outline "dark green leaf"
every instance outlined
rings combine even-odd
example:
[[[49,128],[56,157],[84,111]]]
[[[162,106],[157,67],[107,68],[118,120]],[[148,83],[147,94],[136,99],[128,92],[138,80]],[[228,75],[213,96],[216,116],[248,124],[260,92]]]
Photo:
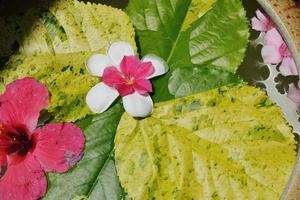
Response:
[[[47,200],[69,200],[77,196],[84,196],[91,200],[107,199],[108,200],[118,200],[123,198],[123,191],[120,186],[118,178],[116,174],[115,166],[113,156],[115,132],[121,116],[123,113],[122,105],[118,104],[108,111],[102,114],[92,116],[78,122],[78,124],[84,132],[86,137],[86,146],[83,159],[74,167],[66,173],[62,174],[48,174],[48,192],[44,199]]]
[[[177,68],[173,73],[169,81],[169,90],[176,98],[185,96],[199,92],[205,91],[225,85],[232,83],[237,83],[241,81],[231,73],[227,72],[222,72],[219,70],[203,68],[204,67],[195,67],[193,68]]]
[[[180,76],[179,71],[173,71],[177,68],[206,68],[206,73],[198,73],[197,80],[206,79],[205,84],[194,88],[192,92],[198,92],[217,87],[222,83],[226,84],[238,78],[233,77],[244,56],[248,41],[249,30],[245,12],[240,0],[217,0],[217,2],[200,0],[150,0],[146,1],[142,0],[131,0],[127,8],[127,12],[130,16],[136,28],[142,55],[153,53],[161,57],[166,60],[170,67],[170,72],[166,76],[171,77],[172,72],[178,74],[172,76]],[[169,81],[165,77],[161,77],[154,81],[154,93],[153,97],[155,101],[164,101],[173,98],[174,92],[166,90],[168,83],[170,88],[173,88],[173,83]],[[216,70],[221,70],[217,73],[221,74],[225,71],[228,76],[224,76],[219,79],[216,75]],[[179,82],[175,84],[180,85],[184,83]],[[177,81],[184,80],[178,77]],[[227,80],[223,79],[226,77],[230,78]]]

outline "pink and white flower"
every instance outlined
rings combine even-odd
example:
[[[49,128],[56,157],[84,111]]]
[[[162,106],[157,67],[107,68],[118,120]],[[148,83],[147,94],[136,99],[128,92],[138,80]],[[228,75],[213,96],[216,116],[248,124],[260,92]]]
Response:
[[[280,70],[281,73],[286,76],[291,75],[296,75],[298,74],[296,65],[291,53],[286,43],[285,43],[277,29],[274,28],[269,31],[266,34],[264,38],[264,45],[262,49],[262,56],[265,63],[270,64],[277,64],[281,63]]]
[[[256,13],[256,17],[253,17],[251,20],[252,28],[255,30],[263,32],[266,32],[270,30],[275,27],[275,24],[269,16],[265,15],[259,10],[257,10]]]
[[[82,131],[78,127],[71,123],[51,123],[42,127],[37,127],[38,120],[40,111],[48,106],[49,102],[49,96],[46,86],[31,78],[24,78],[7,85],[5,93],[0,96],[0,200],[35,200],[44,196],[46,192],[47,182],[44,171],[51,172],[65,172],[78,161],[81,159],[84,147],[84,137]]]
[[[108,50],[107,55],[97,54],[92,56],[87,63],[87,68],[90,73],[95,76],[102,77],[103,82],[99,83],[89,91],[86,97],[86,102],[90,109],[95,113],[101,113],[108,109],[111,104],[121,95],[124,107],[127,113],[134,117],[146,117],[153,111],[153,103],[149,93],[152,93],[152,86],[149,79],[164,74],[168,71],[168,67],[164,60],[154,55],[146,55],[141,61],[136,55],[135,57],[133,48],[127,42],[117,42],[112,44]]]
[[[300,106],[300,91],[299,87],[300,85],[300,81],[298,84],[298,88],[293,84],[292,84],[289,86],[288,97],[290,99],[299,106]]]

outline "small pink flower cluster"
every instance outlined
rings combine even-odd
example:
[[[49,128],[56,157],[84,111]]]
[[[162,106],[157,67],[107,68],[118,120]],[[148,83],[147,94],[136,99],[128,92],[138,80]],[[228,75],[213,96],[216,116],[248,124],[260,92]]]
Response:
[[[253,29],[264,33],[262,53],[262,57],[264,61],[264,63],[269,64],[273,64],[277,65],[280,64],[279,71],[280,69],[281,74],[285,76],[298,75],[297,67],[290,51],[287,45],[280,34],[275,24],[270,17],[265,15],[259,10],[256,11],[256,16],[251,19]],[[289,86],[288,97],[294,102],[300,106],[300,90],[293,84]],[[300,83],[297,84],[300,86]]]

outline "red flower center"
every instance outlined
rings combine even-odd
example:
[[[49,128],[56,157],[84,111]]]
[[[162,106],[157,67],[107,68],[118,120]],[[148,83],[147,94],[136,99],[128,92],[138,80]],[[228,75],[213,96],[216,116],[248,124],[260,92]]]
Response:
[[[6,154],[6,155],[10,155],[15,154],[22,157],[27,155],[28,151],[32,149],[33,145],[33,140],[31,139],[29,130],[24,125],[20,125],[13,127],[9,127],[2,124],[0,124],[0,150]]]

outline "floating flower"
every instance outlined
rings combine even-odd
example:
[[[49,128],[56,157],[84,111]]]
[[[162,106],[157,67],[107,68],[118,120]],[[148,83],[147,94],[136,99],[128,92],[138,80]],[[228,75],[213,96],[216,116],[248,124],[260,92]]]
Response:
[[[252,28],[255,30],[263,32],[266,32],[270,30],[275,27],[275,24],[270,17],[265,15],[259,10],[257,10],[256,13],[256,17],[253,17],[251,20]]]
[[[47,181],[43,170],[50,172],[65,172],[78,161],[81,159],[84,146],[84,136],[80,129],[76,126],[70,123],[51,123],[42,127],[36,128],[40,111],[48,106],[49,100],[48,92],[46,87],[32,78],[24,78],[7,85],[5,93],[0,96],[0,200],[34,200],[42,197],[46,194]]]
[[[270,64],[277,64],[281,63],[280,70],[281,73],[286,76],[291,75],[296,75],[298,74],[295,62],[289,49],[287,45],[282,38],[279,32],[274,28],[272,29],[266,33],[264,40],[264,46],[262,49],[262,56],[265,63]]]
[[[152,92],[152,86],[149,80],[151,78],[162,75],[168,71],[168,66],[162,59],[154,55],[147,55],[141,61],[136,55],[135,57],[133,48],[127,42],[116,42],[111,45],[106,55],[98,54],[92,56],[87,63],[87,68],[92,75],[102,77],[102,82],[93,87],[87,94],[86,99],[87,104],[92,111],[96,113],[101,113],[108,109],[111,104],[116,100],[118,96],[122,97],[124,108],[129,114],[135,117],[147,117],[152,111],[153,107],[153,103],[149,93]]]

